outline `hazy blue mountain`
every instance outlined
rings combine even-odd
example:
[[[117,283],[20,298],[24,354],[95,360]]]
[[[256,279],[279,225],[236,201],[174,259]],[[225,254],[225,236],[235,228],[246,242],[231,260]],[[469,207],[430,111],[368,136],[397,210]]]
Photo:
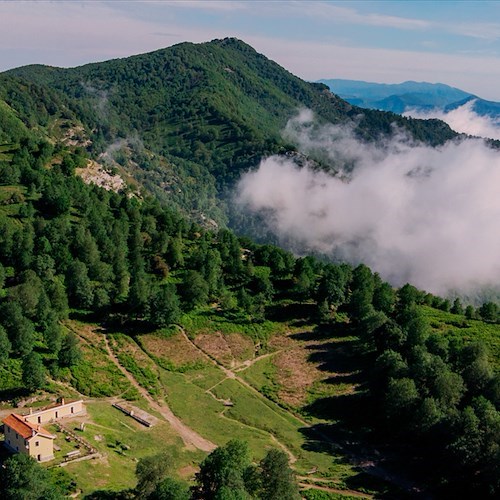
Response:
[[[402,113],[409,109],[416,109],[422,111],[438,108],[443,111],[450,111],[463,105],[469,101],[474,100],[472,109],[479,115],[487,115],[494,118],[500,118],[500,103],[484,100],[474,94],[440,83],[433,83],[409,81],[398,84],[387,84],[341,79],[323,79],[318,81],[327,85],[337,95],[352,104],[360,107]]]
[[[373,108],[375,103],[388,106],[394,104],[405,103],[406,105],[439,107],[443,107],[462,100],[475,96],[469,93],[453,87],[440,83],[434,84],[423,82],[408,81],[398,84],[384,84],[360,81],[337,79],[325,79],[320,81],[328,86],[332,91],[350,102],[352,98],[363,103],[365,107]]]
[[[489,116],[497,120],[500,120],[500,102],[489,101],[474,97],[469,97],[462,101],[458,101],[448,105],[443,109],[446,111],[450,111],[459,107],[471,100],[475,100],[474,101],[472,108],[478,115],[485,116]]]

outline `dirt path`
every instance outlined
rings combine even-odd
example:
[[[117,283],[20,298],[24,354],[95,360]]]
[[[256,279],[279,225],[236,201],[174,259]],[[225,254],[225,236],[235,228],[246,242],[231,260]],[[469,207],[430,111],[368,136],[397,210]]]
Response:
[[[261,400],[273,411],[282,418],[284,418],[281,414],[275,411],[270,402],[265,396],[246,381],[231,370],[225,367],[215,359],[209,355],[189,338],[183,329],[179,327],[179,330],[186,340],[188,342],[192,345],[209,361],[223,371],[227,378],[234,379],[244,386]],[[310,424],[301,418],[286,410],[282,409],[285,412],[290,414],[295,419],[300,422],[305,426],[310,427]],[[224,382],[222,381],[218,383]]]
[[[243,379],[236,374],[231,370],[225,367],[216,360],[210,356],[202,349],[193,342],[187,335],[183,329],[179,327],[181,333],[187,341],[193,345],[206,359],[223,371],[226,376],[227,377],[215,385],[217,385],[228,379],[233,379],[239,382],[254,394],[268,406],[273,412],[274,410],[269,404],[268,400],[256,389]],[[273,441],[286,452],[289,457],[291,463],[295,463],[297,461],[297,457],[293,454],[289,448],[278,440],[272,433],[268,433]],[[305,425],[309,426],[306,422],[299,418],[292,416]],[[284,418],[279,412],[275,412],[279,417]],[[209,388],[208,392],[214,397]]]
[[[267,353],[256,357],[250,360],[245,361],[239,365],[233,368],[233,371],[236,372],[242,371],[248,368],[257,362],[268,357],[274,356],[283,351],[283,349],[279,349],[279,350]]]
[[[231,370],[225,367],[215,359],[210,356],[202,349],[198,346],[188,337],[183,328],[177,326],[184,339],[196,348],[208,361],[216,366],[223,371],[226,376],[226,378],[216,384],[217,385],[228,379],[233,379],[239,382],[254,394],[268,406],[273,411],[282,418],[284,418],[280,413],[276,412],[269,404],[268,400],[260,392]],[[286,452],[289,457],[291,463],[295,463],[297,461],[297,457],[293,454],[289,448],[278,440],[272,433],[268,433],[273,441]],[[213,387],[205,391],[217,400],[222,401],[214,395],[211,391]],[[297,418],[298,421],[302,422],[302,420]],[[304,422],[305,426],[309,424]]]
[[[157,411],[172,427],[180,436],[184,442],[186,446],[192,446],[203,451],[208,452],[212,451],[216,448],[215,444],[199,435],[198,433],[184,424],[171,410],[165,403],[155,401],[151,396],[121,364],[116,356],[110,347],[107,337],[104,336],[106,348],[110,358],[131,384],[136,388],[143,398],[147,401],[151,408]]]

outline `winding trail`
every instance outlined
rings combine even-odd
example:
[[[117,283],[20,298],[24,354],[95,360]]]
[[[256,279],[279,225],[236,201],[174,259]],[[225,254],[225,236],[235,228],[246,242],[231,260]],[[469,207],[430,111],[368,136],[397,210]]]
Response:
[[[127,379],[148,403],[152,409],[156,410],[171,426],[177,432],[184,442],[187,447],[192,446],[200,450],[207,452],[213,451],[216,447],[214,443],[204,438],[195,431],[183,423],[172,411],[165,402],[158,402],[151,397],[147,390],[140,385],[130,372],[127,371],[120,363],[117,357],[110,347],[107,336],[104,334],[105,345],[110,358]]]
[[[194,346],[207,360],[223,371],[227,378],[225,378],[206,391],[209,394],[215,399],[222,402],[225,401],[218,398],[212,393],[211,389],[228,379],[232,379],[237,381],[259,398],[261,401],[277,415],[282,418],[284,418],[280,413],[276,412],[267,399],[261,393],[233,371],[224,366],[198,346],[191,340],[185,332],[184,329],[179,326],[179,330],[187,342]],[[297,462],[297,458],[291,450],[284,444],[277,439],[275,435],[265,430],[269,434],[271,438],[288,456],[291,464]],[[310,426],[306,422],[287,411],[283,410],[293,416],[298,421],[305,425]],[[270,355],[268,354],[258,357],[261,359]],[[228,418],[224,415],[225,418]]]
[[[269,408],[275,413],[282,418],[285,418],[274,409],[268,398],[267,398],[260,392],[245,380],[239,376],[232,370],[228,369],[198,346],[188,337],[183,328],[179,327],[179,330],[186,340],[188,342],[196,348],[206,359],[223,371],[227,378],[235,380],[244,386],[262,401]],[[279,407],[283,412],[287,413],[295,419],[305,426],[310,427],[310,424],[303,419],[297,416],[285,409]],[[224,381],[222,380],[216,385]],[[208,390],[212,390],[214,386]]]
[[[235,372],[247,368],[240,365],[232,370],[227,368],[197,345],[189,337],[180,325],[176,325],[178,329],[185,339],[201,353],[206,359],[224,372],[226,378],[222,380],[206,391],[215,399],[220,400],[212,393],[212,389],[227,379],[233,379],[237,381],[255,395],[269,408],[282,418],[284,418],[280,413],[276,412],[271,403],[264,395],[242,378]],[[359,455],[348,452],[344,451],[361,470],[370,475],[381,478],[386,481],[395,485],[411,494],[421,493],[422,489],[416,485],[413,481],[388,472],[382,467],[370,461],[362,460]],[[319,439],[338,449],[343,448],[329,436],[314,427],[303,418],[284,408],[278,407],[283,411],[301,423],[305,427],[311,429]],[[355,490],[342,490],[319,485],[320,484],[299,484],[305,489],[318,489],[335,493],[348,493],[353,496],[357,496],[361,498],[371,498],[373,497]],[[271,433],[269,434],[276,444],[288,454],[291,463],[297,462],[297,458],[292,452]],[[260,359],[276,354],[278,352],[273,352],[258,357],[247,364],[250,366]],[[310,477],[309,480],[314,479]]]
[[[261,360],[269,357],[274,356],[283,351],[285,349],[280,349],[275,351],[264,354],[256,357],[250,360],[247,360],[232,369],[235,372],[243,371],[250,367],[257,362]]]

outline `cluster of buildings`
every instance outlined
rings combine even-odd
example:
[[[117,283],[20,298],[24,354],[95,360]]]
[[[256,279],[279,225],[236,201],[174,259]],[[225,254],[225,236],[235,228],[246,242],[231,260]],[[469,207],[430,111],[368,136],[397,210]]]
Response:
[[[61,402],[37,411],[30,410],[30,414],[24,415],[12,413],[3,420],[4,434],[4,444],[6,448],[13,452],[26,454],[41,462],[52,460],[54,457],[54,444],[55,436],[45,429],[43,425],[49,423],[56,422],[64,418],[85,414],[85,408],[82,400],[66,402],[63,398]]]

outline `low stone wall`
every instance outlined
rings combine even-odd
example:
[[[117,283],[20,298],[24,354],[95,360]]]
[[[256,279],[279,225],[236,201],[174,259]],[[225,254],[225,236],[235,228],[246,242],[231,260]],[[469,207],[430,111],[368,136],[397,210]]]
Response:
[[[81,457],[75,458],[69,458],[63,462],[62,462],[56,466],[59,467],[64,467],[69,464],[71,463],[82,462],[80,461],[90,460],[94,459],[101,458],[102,455],[97,452],[92,454]]]
[[[127,407],[118,403],[113,403],[112,406],[116,408],[137,421],[143,425],[149,428],[153,425],[153,422],[146,419],[141,416],[138,415],[134,410]]]

